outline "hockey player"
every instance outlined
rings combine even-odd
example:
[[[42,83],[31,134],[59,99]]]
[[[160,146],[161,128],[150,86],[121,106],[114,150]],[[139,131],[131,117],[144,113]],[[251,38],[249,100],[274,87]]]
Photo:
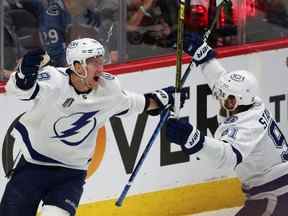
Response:
[[[143,95],[122,90],[119,81],[115,76],[103,72],[103,64],[104,48],[99,42],[93,39],[85,38],[72,41],[67,48],[66,55],[69,68],[56,68],[51,66],[39,67],[44,58],[42,50],[28,52],[19,65],[17,71],[12,74],[7,84],[7,94],[14,95],[25,101],[33,101],[34,105],[31,110],[26,112],[15,126],[13,134],[15,138],[15,144],[20,146],[23,154],[14,171],[6,187],[0,206],[0,215],[11,216],[35,216],[40,201],[43,200],[42,216],[71,216],[75,214],[83,189],[87,169],[93,153],[95,140],[98,129],[102,127],[111,116],[120,116],[140,113],[144,111],[154,115],[158,114],[166,107],[174,102],[170,87]]]
[[[202,73],[207,80],[213,94],[220,103],[221,108],[218,117],[219,125],[213,138],[205,136],[195,127],[189,123],[174,119],[169,119],[167,123],[167,137],[169,141],[180,145],[183,151],[189,155],[195,154],[210,161],[212,166],[218,169],[225,168],[234,168],[234,169],[242,184],[243,191],[246,195],[247,199],[243,207],[235,216],[286,216],[288,211],[288,162],[287,143],[285,138],[271,114],[265,107],[264,102],[259,98],[257,90],[257,82],[252,73],[242,70],[227,72],[225,70],[214,57],[214,52],[208,44],[196,33],[190,33],[185,36],[184,45],[184,50],[193,57],[194,63],[201,68]]]

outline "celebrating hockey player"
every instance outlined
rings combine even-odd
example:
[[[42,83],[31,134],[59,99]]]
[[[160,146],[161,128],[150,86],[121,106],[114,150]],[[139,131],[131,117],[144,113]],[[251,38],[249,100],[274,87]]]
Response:
[[[20,99],[26,101],[33,101],[34,105],[31,110],[27,111],[16,124],[14,130],[15,144],[20,146],[23,155],[16,166],[6,187],[0,206],[0,216],[35,216],[40,200],[44,201],[41,216],[70,216],[75,215],[83,189],[87,169],[94,150],[95,139],[98,131],[110,117],[141,113],[146,110],[148,114],[157,115],[174,101],[171,88],[156,91],[144,95],[122,90],[118,79],[111,74],[103,72],[103,66],[104,48],[98,41],[88,38],[73,40],[66,49],[66,57],[70,68],[57,68],[50,66],[41,66],[47,59],[42,50],[31,51],[26,54],[16,70],[11,76],[7,84],[7,94],[16,96]]]
[[[286,216],[288,211],[288,161],[287,143],[285,138],[271,114],[265,107],[264,102],[259,98],[257,81],[251,72],[242,70],[227,72],[225,70],[215,58],[215,53],[211,47],[205,42],[199,34],[195,33],[187,33],[184,38],[184,48],[185,52],[191,55],[195,64],[200,67],[203,74],[207,80],[213,94],[219,102],[221,107],[218,116],[219,126],[216,131],[214,138],[205,136],[195,127],[188,122],[175,119],[169,119],[167,123],[167,137],[169,141],[180,145],[183,151],[189,155],[195,154],[201,158],[204,158],[211,162],[211,165],[218,169],[225,168],[234,168],[234,169],[242,184],[243,191],[246,195],[247,199],[243,207],[235,216]]]

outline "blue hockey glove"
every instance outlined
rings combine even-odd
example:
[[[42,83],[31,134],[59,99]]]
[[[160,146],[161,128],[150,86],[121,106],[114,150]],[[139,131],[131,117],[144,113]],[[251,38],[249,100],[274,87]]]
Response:
[[[29,89],[35,84],[40,66],[42,61],[44,58],[45,51],[42,49],[37,49],[35,50],[29,51],[29,52],[25,54],[20,64],[18,64],[16,71],[16,85],[21,89],[25,90]]]
[[[147,101],[151,98],[157,103],[158,107],[159,108],[147,111],[148,114],[154,116],[154,115],[158,115],[164,110],[168,108],[170,108],[172,109],[174,105],[174,101],[175,87],[171,86],[170,87],[164,88],[160,90],[157,90],[151,93],[145,94],[146,101]],[[182,108],[183,107],[186,100],[189,99],[190,91],[189,87],[187,87],[181,89],[180,104],[180,108]]]
[[[183,151],[184,152],[189,155],[195,153],[199,151],[203,148],[203,144],[205,140],[205,138],[198,129],[193,127],[189,122],[178,119],[171,118],[167,120],[166,131],[167,140],[170,142],[180,145]]]
[[[185,32],[184,37],[183,46],[183,50],[193,58],[192,60],[196,65],[197,66],[205,62],[206,62],[215,57],[215,51],[204,41],[202,36],[199,35],[201,34],[194,32]]]

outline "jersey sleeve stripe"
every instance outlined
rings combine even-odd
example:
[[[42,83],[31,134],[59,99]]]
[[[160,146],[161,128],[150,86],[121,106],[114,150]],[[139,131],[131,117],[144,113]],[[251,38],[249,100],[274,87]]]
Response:
[[[242,162],[243,158],[241,152],[231,145],[233,151],[236,156],[237,162],[236,166]]]
[[[27,101],[35,99],[36,96],[38,95],[40,88],[38,84],[36,84],[36,86],[30,98],[26,99],[22,99],[22,101]]]
[[[114,117],[120,116],[125,114],[128,113],[129,109],[125,110],[114,115]]]
[[[242,188],[243,192],[251,196],[261,193],[273,191],[283,187],[287,185],[288,179],[288,174],[286,174],[274,180],[259,186],[253,187],[249,189]]]

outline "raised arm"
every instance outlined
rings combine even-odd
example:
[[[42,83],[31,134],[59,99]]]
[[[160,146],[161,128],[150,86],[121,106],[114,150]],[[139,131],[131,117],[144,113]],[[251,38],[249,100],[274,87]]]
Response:
[[[49,58],[42,49],[38,49],[30,51],[26,54],[25,54],[23,58],[18,65],[16,69],[16,72],[12,73],[6,87],[7,93],[8,94],[13,94],[20,98],[21,99],[28,99],[32,97],[35,92],[35,91],[39,91],[39,87],[36,83],[38,73],[41,66],[46,64],[49,60]]]
[[[222,74],[227,72],[225,70],[220,63],[215,57],[216,56],[215,52],[207,43],[204,39],[202,39],[204,38],[197,33],[188,32],[190,33],[185,33],[183,47],[185,52],[191,56],[192,56],[192,60],[195,64],[196,66],[200,66],[202,72],[207,81],[210,88],[213,89],[213,87],[216,81],[221,75]]]

